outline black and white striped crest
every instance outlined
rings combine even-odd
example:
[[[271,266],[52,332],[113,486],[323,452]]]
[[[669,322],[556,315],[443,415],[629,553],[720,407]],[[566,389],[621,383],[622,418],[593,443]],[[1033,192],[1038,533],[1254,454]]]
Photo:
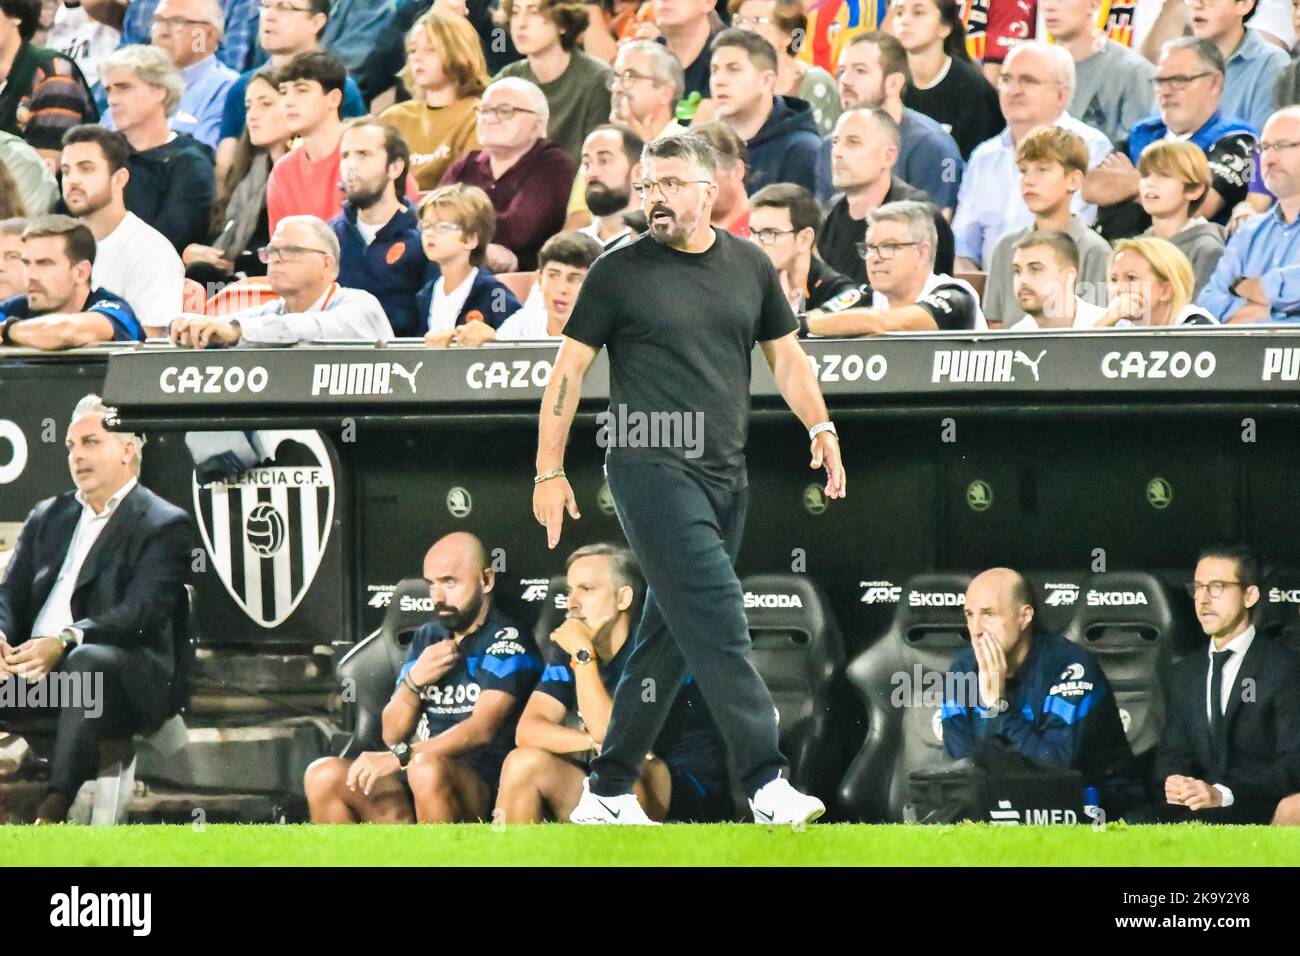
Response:
[[[277,627],[293,613],[310,587],[320,565],[332,524],[335,489],[329,454],[318,432],[309,430],[276,430],[257,433],[269,457],[238,477],[200,484],[196,476],[192,479],[195,510],[205,545],[222,584],[251,620],[265,628]]]

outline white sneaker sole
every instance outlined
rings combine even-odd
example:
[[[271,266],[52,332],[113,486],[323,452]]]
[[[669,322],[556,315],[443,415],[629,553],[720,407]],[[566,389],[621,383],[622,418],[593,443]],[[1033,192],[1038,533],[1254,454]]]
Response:
[[[796,825],[814,822],[827,812],[824,804],[812,807],[800,818],[778,819],[765,820],[751,804],[751,810],[755,823],[759,825]]]

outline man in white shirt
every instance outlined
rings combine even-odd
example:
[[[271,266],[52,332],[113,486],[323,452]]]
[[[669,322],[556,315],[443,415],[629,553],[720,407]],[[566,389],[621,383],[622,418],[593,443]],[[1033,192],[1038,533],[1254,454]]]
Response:
[[[1013,293],[1024,314],[1020,319],[1007,327],[1008,331],[1025,332],[1092,327],[1107,313],[1104,307],[1093,305],[1077,295],[1078,269],[1078,250],[1073,240],[1063,232],[1036,231],[1021,239],[1015,246],[1012,265]]]
[[[1000,104],[1008,126],[1002,133],[981,143],[972,153],[963,178],[953,222],[957,272],[975,272],[987,267],[996,243],[1006,232],[1032,224],[1033,217],[1020,194],[1016,151],[1021,140],[1037,126],[1060,126],[1082,137],[1088,148],[1091,169],[1097,167],[1113,149],[1106,135],[1068,114],[1076,83],[1075,66],[1070,54],[1060,47],[1032,40],[1011,48],[998,79]],[[1096,206],[1086,203],[1076,191],[1070,209],[1090,224],[1096,216]]]
[[[184,265],[169,240],[125,207],[124,190],[130,176],[128,167],[130,148],[122,134],[92,125],[75,126],[65,134],[61,165],[63,199],[70,213],[90,229],[97,243],[92,278],[93,286],[111,289],[127,301],[150,336],[163,336],[168,325],[182,310]]]
[[[143,438],[104,430],[105,407],[97,395],[88,395],[75,408],[65,442],[75,491],[38,503],[26,521],[0,589],[0,729],[21,733],[32,717],[58,716],[50,788],[37,813],[37,822],[62,822],[81,784],[95,775],[100,740],[155,728],[176,710],[175,649],[185,608],[185,584],[191,562],[192,530],[187,514],[138,484]]]
[[[205,348],[211,345],[284,345],[307,341],[341,341],[386,342],[393,338],[391,325],[379,301],[367,291],[342,287],[338,285],[339,240],[331,227],[315,216],[290,216],[280,220],[269,245],[260,252],[268,267],[267,278],[278,299],[225,317],[185,315],[170,324],[171,342],[184,347]]]

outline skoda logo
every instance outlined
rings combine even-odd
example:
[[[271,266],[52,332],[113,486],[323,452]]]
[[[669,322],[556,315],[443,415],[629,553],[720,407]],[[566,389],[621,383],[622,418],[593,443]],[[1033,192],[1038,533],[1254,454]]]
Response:
[[[1150,480],[1146,488],[1146,496],[1149,504],[1156,510],[1165,510],[1172,502],[1172,488],[1169,482],[1161,477],[1156,477]]]
[[[598,492],[596,501],[600,510],[607,515],[615,515],[615,503],[607,482],[603,482]]]
[[[966,503],[971,510],[978,512],[986,511],[991,506],[993,499],[993,493],[990,485],[984,481],[978,479],[971,482],[966,489]]]
[[[446,506],[453,517],[463,518],[469,515],[472,509],[472,499],[468,490],[462,487],[457,486],[450,489],[446,498]]]
[[[827,500],[823,488],[816,484],[809,484],[804,490],[802,498],[805,509],[812,515],[819,515],[825,511],[827,506]]]

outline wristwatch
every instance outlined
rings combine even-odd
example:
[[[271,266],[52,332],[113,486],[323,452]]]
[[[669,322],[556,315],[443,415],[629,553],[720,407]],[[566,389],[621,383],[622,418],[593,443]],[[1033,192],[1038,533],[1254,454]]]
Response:
[[[579,648],[574,655],[574,660],[577,665],[584,665],[592,663],[595,659],[594,655],[586,648]]]
[[[80,643],[80,634],[72,628],[68,627],[63,629],[56,637],[60,641],[62,653],[66,653],[70,647]]]
[[[809,439],[814,440],[821,432],[828,432],[833,435],[838,439],[838,434],[835,425],[830,421],[825,421],[812,426],[809,430]]]
[[[408,742],[400,742],[388,748],[399,761],[399,765],[401,769],[406,769],[409,763],[411,756],[411,748]]]

